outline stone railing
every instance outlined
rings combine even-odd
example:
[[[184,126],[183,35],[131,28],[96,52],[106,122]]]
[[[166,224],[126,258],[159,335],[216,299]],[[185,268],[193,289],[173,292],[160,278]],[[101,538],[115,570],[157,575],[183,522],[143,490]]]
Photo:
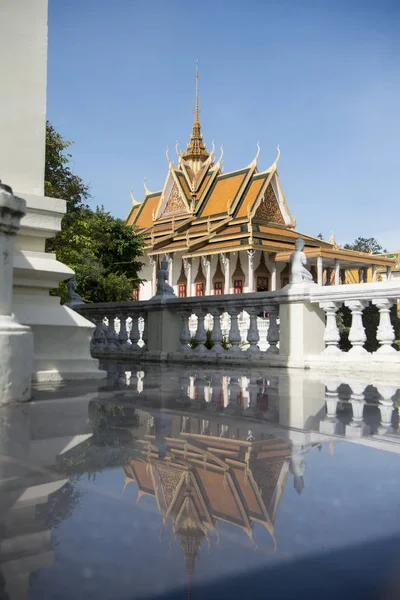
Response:
[[[308,283],[292,284],[280,291],[246,294],[197,297],[181,299],[174,297],[155,297],[148,301],[78,305],[75,309],[96,324],[92,342],[93,357],[124,358],[134,357],[139,360],[158,360],[176,362],[262,362],[269,365],[309,368],[317,365],[325,369],[335,364],[350,369],[354,363],[368,369],[371,362],[400,367],[400,354],[393,346],[395,335],[390,320],[390,308],[400,296],[400,283],[391,282],[323,287]],[[377,306],[380,316],[376,337],[380,346],[377,352],[369,353],[364,347],[366,337],[362,319],[363,310],[370,304]],[[343,304],[352,312],[352,323],[349,336],[350,352],[344,352],[339,349],[340,336],[336,320],[336,313]],[[264,346],[260,341],[263,332],[267,340]],[[206,322],[211,329],[208,336]],[[248,326],[242,326],[248,318]],[[197,322],[195,333],[192,326]],[[267,315],[267,319],[258,316]]]
[[[211,356],[215,358],[226,354],[231,357],[243,355],[278,354],[279,334],[278,324],[279,314],[279,293],[233,295],[185,298],[152,299],[148,301],[88,304],[76,306],[76,310],[96,324],[91,344],[93,356],[99,357],[130,356],[150,352],[149,357],[163,358],[166,353],[197,357]],[[267,338],[266,349],[263,353],[259,346],[260,334]],[[211,331],[212,348],[208,350],[207,329]],[[260,318],[259,314],[268,313],[268,319]]]
[[[379,356],[391,355],[400,359],[400,355],[393,346],[395,338],[395,332],[391,322],[390,311],[400,296],[400,283],[393,282],[383,283],[353,284],[344,286],[314,287],[310,288],[310,302],[317,304],[326,313],[326,321],[324,339],[326,347],[322,354],[326,356],[339,357],[347,354],[351,360],[354,356],[363,357],[369,354],[364,347],[367,338],[363,321],[363,312],[370,305],[378,307],[379,313],[379,323],[376,333],[376,339],[379,344],[379,348],[375,354]],[[343,306],[350,309],[352,317],[351,326],[349,337],[351,348],[348,353],[342,352],[339,347],[340,336],[336,317],[338,310]]]

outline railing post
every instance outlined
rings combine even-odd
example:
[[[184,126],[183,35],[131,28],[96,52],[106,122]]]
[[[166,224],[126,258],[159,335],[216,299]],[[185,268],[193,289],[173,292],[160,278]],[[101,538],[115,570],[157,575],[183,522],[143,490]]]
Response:
[[[254,307],[246,307],[246,311],[250,314],[250,323],[249,328],[247,334],[247,340],[250,345],[249,346],[246,351],[252,353],[259,353],[260,349],[257,344],[260,338],[259,337],[257,320],[257,316],[259,312],[259,307],[252,306]]]
[[[319,305],[325,312],[326,316],[326,322],[324,336],[326,347],[321,354],[328,355],[336,355],[342,353],[339,347],[340,335],[336,320],[336,314],[343,303],[330,301],[328,302],[320,302]]]
[[[394,300],[386,299],[385,298],[372,300],[372,304],[378,307],[380,316],[379,323],[377,330],[377,340],[381,343],[380,347],[376,352],[380,354],[389,354],[396,353],[395,349],[392,345],[395,339],[395,334],[394,329],[391,323],[390,314],[390,310],[394,303]]]
[[[207,351],[205,344],[207,340],[206,332],[204,324],[204,320],[207,313],[206,309],[200,308],[196,308],[196,314],[198,319],[198,323],[195,337],[195,341],[197,345],[194,350],[199,353],[203,353]]]
[[[279,330],[277,322],[278,314],[278,305],[271,305],[273,306],[268,306],[267,311],[269,314],[269,325],[267,337],[267,341],[269,345],[266,352],[269,354],[278,354],[279,352],[277,345],[279,341]]]
[[[242,412],[242,410],[238,403],[240,392],[241,394],[241,388],[238,376],[234,375],[230,376],[229,389],[229,402],[225,408],[225,413],[233,415],[240,415]]]
[[[362,300],[355,300],[353,301],[346,301],[345,304],[351,311],[352,315],[352,323],[349,335],[349,340],[352,344],[352,348],[350,349],[349,353],[361,355],[367,353],[366,349],[363,347],[366,341],[365,329],[362,320],[362,313],[369,303],[368,301]]]
[[[326,405],[326,415],[324,420],[320,422],[319,428],[320,432],[329,435],[342,434],[344,431],[344,426],[337,417],[338,395],[338,382],[334,381],[329,381],[325,383],[326,389],[325,395]]]
[[[240,310],[235,307],[228,306],[227,310],[228,314],[229,312],[231,324],[230,322],[229,342],[231,346],[228,351],[230,353],[236,353],[241,351],[239,345],[241,341],[241,338],[238,323],[238,317]]]
[[[106,315],[108,322],[108,326],[106,336],[106,346],[107,350],[114,350],[119,349],[118,335],[115,330],[115,313],[109,313]]]
[[[178,351],[181,352],[187,352],[192,350],[189,346],[191,340],[191,336],[189,326],[189,318],[192,314],[190,310],[178,310],[178,313],[181,319],[181,330],[180,334],[179,339],[181,345]]]
[[[212,379],[211,383],[212,391],[211,401],[209,403],[206,408],[211,411],[216,411],[220,408],[222,408],[221,401],[221,387],[222,389],[221,375],[216,372],[212,374]]]
[[[133,351],[137,351],[141,349],[138,345],[139,339],[140,341],[140,336],[138,324],[138,314],[136,311],[132,313],[131,318],[132,319],[131,324],[130,338],[131,344],[131,350]]]
[[[209,312],[213,317],[213,327],[211,335],[211,340],[213,343],[212,351],[217,354],[223,353],[224,349],[222,346],[223,339],[221,327],[221,316],[223,312],[222,307],[218,306],[210,308]]]

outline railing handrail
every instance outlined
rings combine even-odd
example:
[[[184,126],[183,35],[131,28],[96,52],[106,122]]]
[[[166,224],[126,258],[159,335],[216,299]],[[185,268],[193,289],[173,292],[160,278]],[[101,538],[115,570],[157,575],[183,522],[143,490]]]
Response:
[[[400,298],[400,280],[398,281],[378,282],[355,284],[338,285],[330,286],[317,286],[317,288],[311,287],[309,299],[310,303],[317,303],[327,301],[333,301],[338,302],[356,300],[370,300],[382,298],[392,299],[396,300]]]

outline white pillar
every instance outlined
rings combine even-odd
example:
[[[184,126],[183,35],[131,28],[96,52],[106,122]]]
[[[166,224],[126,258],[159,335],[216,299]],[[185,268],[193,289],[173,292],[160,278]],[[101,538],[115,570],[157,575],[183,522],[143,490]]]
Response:
[[[276,262],[273,262],[271,265],[271,291],[275,291],[277,288],[277,269]]]
[[[210,256],[208,257],[207,258],[207,262],[206,287],[206,292],[207,296],[212,294],[212,290],[211,271],[211,256]]]
[[[152,271],[152,295],[155,295],[157,290],[157,261],[156,257],[150,256],[149,259],[150,266]]]
[[[168,256],[169,263],[168,280],[169,285],[173,287],[173,260],[174,256],[171,252]]]
[[[187,280],[187,286],[186,293],[187,297],[191,297],[192,295],[192,259],[190,258],[185,258],[183,259],[184,263],[184,267]]]
[[[318,285],[322,286],[323,284],[323,260],[322,256],[318,256],[317,259],[317,281]]]
[[[340,261],[337,259],[335,259],[334,264],[334,281],[335,285],[340,285]]]
[[[0,354],[1,358],[0,381],[0,405],[12,402],[29,400],[31,384],[33,352],[33,338],[30,328],[22,326],[17,322],[12,313],[13,261],[14,251],[14,237],[20,228],[20,220],[26,212],[26,204],[24,200],[14,196],[10,187],[0,183],[0,325]]]
[[[373,265],[371,266],[372,270],[372,282],[376,282],[377,280],[377,266],[375,265]]]
[[[223,253],[221,256],[224,269],[225,282],[224,289],[224,294],[229,294],[230,292],[230,255],[227,253]]]
[[[392,267],[387,267],[387,281],[390,281],[392,278]]]
[[[254,259],[255,251],[251,249],[250,248],[247,252],[248,256],[248,276],[249,280],[248,287],[248,291],[249,293],[254,292]]]

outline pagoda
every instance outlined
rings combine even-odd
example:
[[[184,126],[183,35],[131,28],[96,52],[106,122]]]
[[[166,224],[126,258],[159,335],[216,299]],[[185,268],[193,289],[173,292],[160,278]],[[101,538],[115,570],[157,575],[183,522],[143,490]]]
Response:
[[[150,192],[145,182],[145,197],[140,203],[135,200],[131,192],[132,204],[125,222],[144,235],[146,260],[141,276],[146,280],[135,294],[136,299],[146,300],[156,293],[156,277],[160,257],[167,255],[169,263],[169,283],[179,297],[277,290],[289,284],[289,260],[299,233],[296,229],[296,218],[291,214],[278,173],[280,154],[279,146],[275,161],[265,170],[258,170],[259,144],[254,158],[246,167],[224,174],[222,147],[220,157],[216,159],[213,145],[209,152],[203,139],[199,117],[198,70],[196,67],[196,86],[194,120],[189,142],[183,154],[176,145],[177,165],[171,160],[167,151],[168,170],[163,190]],[[385,270],[393,265],[393,259],[345,249],[337,245],[333,235],[326,241],[302,233],[309,267],[315,281],[321,285],[363,282],[370,267],[374,281],[381,276],[378,267]]]

